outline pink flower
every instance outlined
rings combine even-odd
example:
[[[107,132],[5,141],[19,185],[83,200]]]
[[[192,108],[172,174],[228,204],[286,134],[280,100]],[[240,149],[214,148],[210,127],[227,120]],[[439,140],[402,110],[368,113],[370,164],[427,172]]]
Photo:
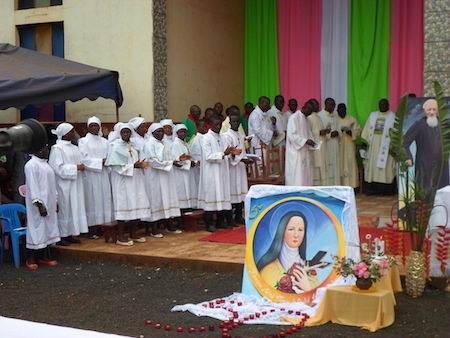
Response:
[[[363,278],[369,278],[370,274],[368,271],[365,271],[363,275]]]
[[[366,269],[367,271],[367,264],[363,261],[359,263],[359,267],[360,269],[365,271]]]
[[[390,264],[388,260],[384,259],[380,262],[380,268],[383,269],[388,269],[390,266]]]

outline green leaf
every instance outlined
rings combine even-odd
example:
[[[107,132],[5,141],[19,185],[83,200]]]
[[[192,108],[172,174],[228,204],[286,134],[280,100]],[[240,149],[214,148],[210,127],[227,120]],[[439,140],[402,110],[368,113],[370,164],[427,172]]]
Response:
[[[405,163],[406,159],[406,152],[403,146],[404,135],[403,130],[404,119],[408,109],[407,98],[408,100],[408,94],[405,94],[401,99],[400,103],[397,110],[393,127],[389,130],[390,142],[390,148],[389,150],[392,157],[399,163],[400,167],[400,172],[406,172],[408,168]]]

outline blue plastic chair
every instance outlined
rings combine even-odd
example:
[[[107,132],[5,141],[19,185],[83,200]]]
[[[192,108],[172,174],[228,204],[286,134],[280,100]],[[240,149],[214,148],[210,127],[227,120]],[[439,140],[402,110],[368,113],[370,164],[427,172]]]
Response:
[[[3,221],[3,232],[1,236],[1,240],[0,263],[3,263],[4,255],[5,237],[9,236],[11,240],[14,260],[15,267],[18,268],[20,267],[19,237],[26,235],[27,232],[25,227],[21,223],[19,217],[19,213],[26,214],[26,208],[24,205],[15,203],[0,205],[0,217]]]

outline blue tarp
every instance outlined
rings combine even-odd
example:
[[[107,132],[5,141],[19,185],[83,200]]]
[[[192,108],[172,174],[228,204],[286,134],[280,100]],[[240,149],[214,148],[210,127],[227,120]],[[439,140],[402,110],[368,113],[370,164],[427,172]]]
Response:
[[[0,43],[0,110],[12,107],[22,109],[29,105],[39,106],[48,103],[58,104],[67,100],[76,101],[86,98],[94,100],[99,97],[108,98],[114,100],[118,108],[122,105],[123,99],[121,88],[118,80],[119,76],[118,72],[94,67],[54,56],[41,53],[4,43]]]

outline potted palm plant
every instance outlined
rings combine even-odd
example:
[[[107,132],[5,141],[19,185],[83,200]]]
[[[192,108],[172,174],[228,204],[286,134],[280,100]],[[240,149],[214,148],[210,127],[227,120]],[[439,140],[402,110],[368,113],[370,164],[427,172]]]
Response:
[[[435,196],[438,187],[432,184],[428,185],[418,184],[417,177],[410,174],[407,162],[407,154],[404,145],[405,135],[403,132],[403,127],[404,119],[408,109],[407,101],[408,95],[402,97],[397,111],[393,128],[389,131],[390,139],[390,153],[394,158],[398,164],[399,181],[401,185],[399,188],[399,201],[403,207],[403,215],[402,220],[399,220],[403,225],[404,230],[408,231],[410,235],[412,250],[408,257],[406,265],[406,290],[409,295],[415,298],[421,295],[424,291],[426,279],[426,257],[423,249],[426,239],[429,219],[433,208]],[[450,152],[450,128],[448,124],[448,110],[446,106],[445,96],[439,83],[435,80],[434,85],[436,97],[438,104],[438,124],[442,154],[442,164],[436,171],[440,181],[441,176],[449,173],[444,173],[444,163],[448,160]]]

